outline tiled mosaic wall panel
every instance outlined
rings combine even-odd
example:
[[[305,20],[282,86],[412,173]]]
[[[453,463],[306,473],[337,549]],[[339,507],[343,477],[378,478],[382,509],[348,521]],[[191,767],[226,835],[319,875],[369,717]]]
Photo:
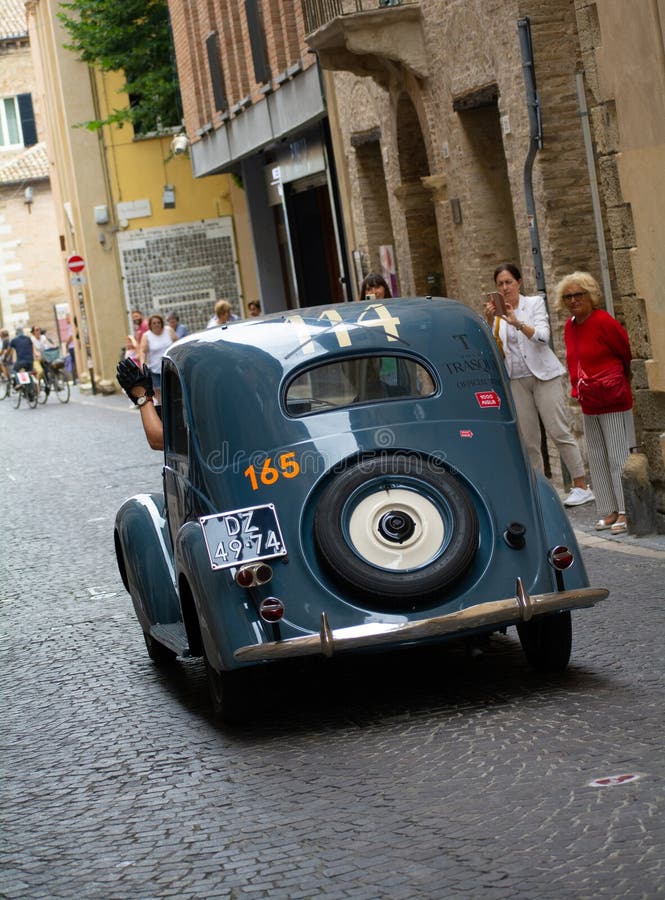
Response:
[[[118,234],[118,240],[128,314],[133,309],[138,308],[146,315],[156,311],[165,316],[175,310],[191,332],[203,329],[214,313],[214,305],[217,299],[226,298],[231,302],[235,313],[241,315],[240,291],[231,217],[158,228],[150,228]]]

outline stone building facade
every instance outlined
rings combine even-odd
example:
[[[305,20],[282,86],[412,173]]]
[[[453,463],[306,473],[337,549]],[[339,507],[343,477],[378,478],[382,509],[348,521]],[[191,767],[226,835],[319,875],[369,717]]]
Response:
[[[61,265],[54,200],[50,180],[50,162],[44,140],[44,111],[38,94],[23,0],[0,0],[0,324],[12,333],[20,326],[39,324],[53,339],[57,339],[56,312],[67,300],[65,280]]]
[[[416,0],[379,8],[375,2],[302,0],[308,41],[325,72],[334,148],[341,182],[348,244],[360,274],[385,266],[385,247],[393,248],[396,288],[402,294],[444,293],[480,310],[496,263],[507,258],[521,265],[526,292],[553,295],[558,278],[575,269],[591,271],[605,287],[606,304],[628,328],[635,357],[636,429],[658,505],[660,530],[665,530],[665,404],[664,259],[665,229],[654,213],[664,203],[663,35],[660,0],[640,0],[632,5],[628,23],[623,0]],[[554,349],[562,356],[563,315],[550,304]],[[589,106],[591,158],[583,134],[584,104]],[[538,106],[529,106],[528,79],[533,71]],[[579,411],[570,407],[579,433]]]

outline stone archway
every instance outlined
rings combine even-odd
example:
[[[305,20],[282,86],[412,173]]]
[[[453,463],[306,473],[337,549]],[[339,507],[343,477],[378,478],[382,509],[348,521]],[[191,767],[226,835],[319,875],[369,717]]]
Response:
[[[347,103],[349,122],[353,124],[350,132],[348,150],[349,172],[353,193],[353,221],[363,275],[371,271],[382,273],[380,248],[385,245],[393,248],[393,256],[395,243],[384,161],[383,142],[386,138],[382,126],[386,113],[381,106],[387,102],[386,94],[366,80],[355,83]],[[360,287],[361,273],[356,270],[357,286]]]
[[[431,176],[425,142],[416,109],[408,93],[402,92],[397,100],[395,120],[400,183],[393,192],[403,211],[411,273],[411,290],[417,295],[445,295],[446,286],[440,249],[439,236],[432,194],[423,180]]]

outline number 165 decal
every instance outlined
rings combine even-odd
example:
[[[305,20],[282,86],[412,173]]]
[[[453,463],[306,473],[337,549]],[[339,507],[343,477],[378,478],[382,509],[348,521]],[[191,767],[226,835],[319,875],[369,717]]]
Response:
[[[268,486],[274,484],[281,477],[289,479],[297,476],[301,471],[298,463],[295,459],[295,451],[279,454],[273,465],[273,457],[267,457],[260,466],[250,465],[243,473],[245,477],[249,479],[253,490],[258,490],[260,485]]]

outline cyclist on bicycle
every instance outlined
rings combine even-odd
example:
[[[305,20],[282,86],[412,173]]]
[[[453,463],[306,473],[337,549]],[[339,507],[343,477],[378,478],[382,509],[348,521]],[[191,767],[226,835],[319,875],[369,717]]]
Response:
[[[3,328],[0,332],[1,345],[0,350],[0,371],[2,374],[3,378],[8,379],[9,373],[8,364],[11,365],[11,361],[12,351],[10,347],[9,332]]]
[[[33,372],[34,368],[34,360],[33,345],[31,339],[23,334],[23,329],[18,327],[14,338],[10,340],[9,346],[14,352],[16,356],[13,366],[14,375],[23,368],[28,372]]]
[[[54,347],[52,343],[40,327],[35,325],[31,329],[31,338],[33,346],[34,362],[34,368],[37,379],[42,375],[47,383],[47,368],[44,363],[44,356],[42,350]]]

